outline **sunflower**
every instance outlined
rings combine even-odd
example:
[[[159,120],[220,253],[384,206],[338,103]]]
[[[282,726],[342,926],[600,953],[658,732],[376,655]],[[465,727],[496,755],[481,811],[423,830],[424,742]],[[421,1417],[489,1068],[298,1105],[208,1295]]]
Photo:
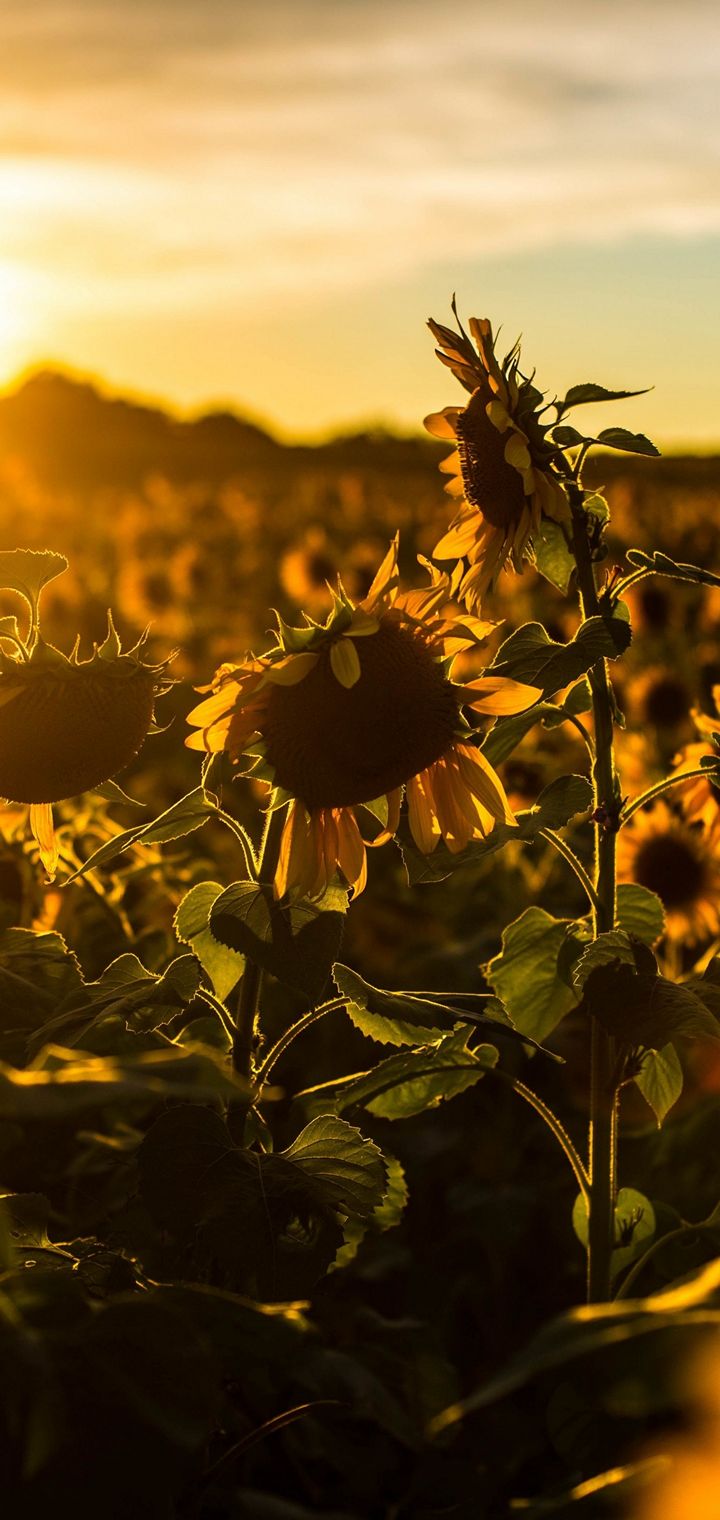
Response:
[[[451,852],[460,852],[471,839],[485,837],[499,820],[512,825],[515,821],[499,778],[475,744],[473,732],[461,714],[463,706],[488,717],[525,710],[540,697],[537,689],[506,678],[482,676],[461,685],[451,681],[450,670],[457,654],[480,644],[495,625],[461,612],[453,602],[451,578],[424,561],[431,583],[423,590],[400,592],[396,537],[364,600],[356,606],[339,585],[330,615],[322,626],[306,617],[306,627],[290,628],[279,619],[277,644],[266,654],[217,671],[210,696],[191,712],[188,721],[200,730],[185,741],[192,749],[227,753],[236,765],[244,754],[257,757],[252,772],[273,788],[270,807],[291,801],[281,840],[274,892],[321,897],[338,869],[356,895],[366,884],[366,846],[355,811],[361,805],[381,823],[374,845],[388,841],[397,830],[404,787],[410,828],[418,849],[430,854],[442,837]]]
[[[713,839],[702,826],[685,824],[664,802],[660,801],[634,815],[631,823],[621,830],[618,840],[618,876],[621,881],[638,883],[657,894],[665,909],[668,936],[692,945],[720,934],[720,861],[713,847]]]
[[[458,334],[432,321],[428,324],[438,344],[438,355],[471,394],[465,407],[450,406],[425,418],[425,427],[434,437],[454,442],[455,450],[439,467],[451,477],[445,490],[463,501],[460,510],[432,553],[438,560],[461,560],[465,567],[458,594],[475,611],[488,588],[494,585],[500,572],[509,565],[517,572],[531,552],[531,539],[538,534],[543,516],[560,523],[570,522],[570,509],[565,491],[550,466],[552,452],[537,412],[543,401],[542,393],[519,371],[519,348],[517,344],[501,364],[496,357],[492,328],[489,320],[472,318],[468,324],[478,352],[462,329]]]
[[[152,724],[154,699],[169,683],[162,678],[167,664],[151,665],[142,659],[144,640],[124,654],[109,613],[107,637],[88,660],[79,659],[77,642],[69,658],[42,638],[37,621],[37,603],[34,599],[30,637],[22,641],[14,619],[4,619],[0,633],[0,797],[11,804],[29,805],[29,823],[49,879],[53,881],[59,860],[51,804],[71,798],[106,782],[135,758]],[[34,551],[13,551],[29,559]]]

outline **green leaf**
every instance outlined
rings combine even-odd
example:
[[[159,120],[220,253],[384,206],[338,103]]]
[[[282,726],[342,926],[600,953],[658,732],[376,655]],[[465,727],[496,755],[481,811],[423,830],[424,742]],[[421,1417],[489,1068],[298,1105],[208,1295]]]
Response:
[[[659,1454],[598,1473],[560,1493],[521,1501],[523,1520],[568,1520],[575,1515],[577,1505],[583,1501],[582,1520],[604,1520],[621,1515],[630,1499],[634,1500],[648,1485],[664,1473],[672,1459],[668,1456]]]
[[[348,894],[340,888],[332,888],[318,904],[304,900],[281,906],[273,899],[272,888],[248,882],[236,882],[218,896],[210,911],[209,928],[216,941],[246,956],[285,984],[303,993],[313,1002],[322,996],[341,941]]]
[[[466,994],[420,993],[379,989],[368,983],[354,971],[337,962],[333,968],[333,976],[340,994],[348,999],[347,1012],[351,1020],[364,1034],[380,1043],[415,1045],[431,1036],[437,1037],[451,1029],[461,1020],[488,1028],[494,1033],[514,1033],[502,1005],[490,994]]]
[[[482,752],[491,764],[496,767],[505,760],[533,727],[542,719],[551,726],[553,721],[564,721],[556,716],[561,710],[552,703],[540,702],[527,711],[498,719],[482,743]]]
[[[655,893],[637,883],[624,883],[619,885],[617,892],[617,916],[620,927],[629,934],[641,940],[652,948],[662,936],[665,929],[665,916],[662,903]]]
[[[586,777],[575,775],[558,778],[543,789],[534,807],[516,814],[516,827],[497,822],[491,833],[483,841],[474,841],[458,854],[451,854],[443,843],[439,843],[433,853],[427,856],[417,849],[405,819],[401,823],[398,835],[410,884],[416,884],[443,880],[459,868],[477,863],[495,853],[509,843],[533,841],[541,829],[562,827],[573,817],[587,810],[592,800],[592,788]]]
[[[95,983],[83,983],[60,1001],[54,1017],[45,1022],[27,1044],[31,1053],[51,1041],[92,1049],[97,1043],[97,1032],[110,1021],[126,1023],[136,1032],[159,1028],[192,999],[199,985],[200,973],[197,961],[189,954],[174,959],[161,976],[147,970],[134,954],[126,953],[110,964]],[[107,1054],[107,1045],[103,1047],[95,1054]]]
[[[611,1034],[631,1044],[658,1050],[677,1037],[720,1039],[720,1025],[693,990],[686,984],[678,984],[658,974],[654,957],[648,948],[622,931],[614,931],[600,936],[584,953],[576,968],[574,981],[582,991],[586,1009]]]
[[[298,1096],[313,1106],[323,1104],[338,1113],[357,1108],[365,1108],[377,1117],[393,1120],[410,1117],[435,1107],[471,1087],[490,1069],[496,1065],[500,1054],[495,1047],[485,1044],[468,1050],[468,1029],[459,1029],[430,1044],[396,1054],[379,1063],[373,1070],[336,1083],[324,1084],[320,1089],[310,1089]]]
[[[681,1094],[683,1085],[683,1069],[676,1051],[671,1042],[659,1050],[647,1050],[643,1058],[641,1068],[633,1080],[654,1113],[660,1128],[667,1114]]]
[[[0,937],[0,1028],[37,1028],[49,1017],[66,995],[82,986],[81,972],[76,958],[60,935],[54,931],[42,932],[13,927],[5,930]]]
[[[553,440],[559,447],[563,449],[575,447],[581,445],[587,440],[585,435],[579,432],[576,428],[566,425],[560,425],[552,428],[552,436]]]
[[[199,786],[170,807],[156,819],[146,824],[134,826],[108,841],[92,854],[82,867],[66,879],[72,881],[115,858],[124,851],[137,844],[147,845],[168,842],[184,836],[200,828],[219,810],[216,798]]]
[[[385,1194],[367,1222],[348,1218],[343,1229],[344,1241],[332,1265],[332,1270],[343,1269],[355,1259],[359,1247],[369,1230],[383,1233],[399,1224],[406,1208],[409,1194],[404,1169],[398,1159],[385,1152],[384,1159],[387,1176],[387,1184]]]
[[[280,1153],[281,1158],[299,1171],[324,1203],[351,1218],[367,1220],[383,1201],[386,1189],[386,1173],[382,1154],[374,1142],[362,1136],[361,1132],[336,1116],[326,1114],[312,1120],[287,1150]]]
[[[0,552],[0,589],[13,591],[21,595],[35,614],[42,588],[68,568],[68,561],[64,555],[48,550],[15,549]]]
[[[210,881],[199,883],[190,889],[179,905],[173,922],[178,939],[189,945],[209,978],[214,992],[220,1001],[224,1002],[237,984],[243,973],[245,962],[241,954],[218,941],[209,928],[210,913],[217,899],[225,889],[218,883]]]
[[[538,570],[548,581],[566,594],[576,566],[574,557],[568,545],[564,530],[560,524],[548,518],[543,518],[538,533],[533,536],[533,551],[535,563]]]
[[[562,401],[558,403],[558,408],[561,413],[574,407],[601,402],[614,401],[628,399],[648,393],[648,388],[637,390],[613,390],[597,384],[588,382],[575,385],[568,390]]]
[[[601,431],[597,436],[596,442],[604,447],[633,454],[652,457],[660,457],[660,451],[645,435],[633,433],[625,429],[614,427]]]
[[[653,1205],[645,1195],[633,1188],[621,1188],[618,1193],[614,1213],[614,1236],[615,1246],[611,1255],[611,1278],[612,1282],[636,1258],[643,1253],[656,1231],[656,1218]],[[575,1235],[587,1250],[589,1236],[587,1199],[580,1193],[575,1202],[572,1218]]]
[[[507,676],[540,688],[544,696],[549,697],[562,688],[572,684],[585,674],[601,659],[614,659],[626,650],[631,640],[631,632],[628,622],[617,616],[606,618],[595,616],[585,621],[569,644],[560,644],[552,641],[543,626],[537,623],[526,624],[515,632],[503,643],[488,673]]]
[[[541,1041],[547,1037],[571,1008],[577,1005],[578,997],[559,974],[558,959],[572,924],[570,919],[556,919],[542,908],[531,907],[503,932],[502,950],[486,967],[487,979],[507,1008],[513,1023],[521,1032]]]
[[[659,551],[651,553],[638,549],[629,549],[626,554],[626,559],[635,568],[641,568],[669,578],[674,578],[694,583],[715,586],[720,585],[720,575],[689,563],[677,562]]]
[[[204,1048],[171,1046],[132,1058],[82,1057],[76,1051],[48,1045],[30,1068],[21,1071],[0,1062],[0,1118],[23,1123],[73,1120],[89,1111],[109,1105],[115,1108],[123,1104],[154,1104],[169,1098],[237,1097],[246,1091],[245,1085],[235,1078],[222,1057]]]

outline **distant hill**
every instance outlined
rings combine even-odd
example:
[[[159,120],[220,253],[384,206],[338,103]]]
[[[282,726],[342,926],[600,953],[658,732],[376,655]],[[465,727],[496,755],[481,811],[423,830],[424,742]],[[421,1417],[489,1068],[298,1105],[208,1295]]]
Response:
[[[264,467],[277,469],[298,456],[320,455],[336,462],[367,464],[372,456],[394,455],[396,465],[435,457],[436,447],[419,439],[401,439],[380,430],[346,436],[321,446],[285,446],[260,427],[229,411],[208,412],[194,419],[181,420],[162,409],[122,397],[109,396],[92,384],[51,369],[36,372],[0,400],[0,460],[14,458],[29,466],[36,477],[51,488],[95,489],[107,485],[134,487],[153,473],[178,481],[202,480],[214,483]]]
[[[79,381],[52,370],[37,372],[0,400],[0,457],[15,456],[30,464],[37,475],[48,484],[96,486],[109,481],[130,485],[153,472],[187,479],[200,473],[226,478],[240,462],[269,455],[279,446],[261,428],[228,413],[209,414],[191,422],[179,421],[160,408],[102,394],[92,383]]]

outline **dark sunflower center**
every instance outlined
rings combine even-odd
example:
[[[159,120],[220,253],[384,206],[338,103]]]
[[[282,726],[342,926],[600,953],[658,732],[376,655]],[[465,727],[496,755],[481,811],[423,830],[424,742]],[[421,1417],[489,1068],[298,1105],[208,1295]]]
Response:
[[[389,620],[381,622],[379,632],[353,640],[361,665],[360,679],[349,690],[340,685],[331,668],[329,647],[325,648],[309,674],[295,686],[271,686],[261,725],[269,759],[279,784],[311,808],[348,806],[374,799],[399,786],[437,760],[451,745],[458,718],[458,704],[453,688],[422,641]]]
[[[466,499],[496,528],[508,529],[520,519],[525,503],[525,497],[522,479],[518,471],[505,460],[504,452],[508,435],[501,434],[489,419],[484,408],[493,397],[488,385],[474,391],[466,409],[458,415],[456,422],[457,444]]]
[[[671,727],[680,723],[687,715],[690,703],[688,690],[684,683],[676,677],[669,674],[657,677],[648,688],[643,705],[645,719],[657,727]]]
[[[119,678],[96,668],[79,672],[69,680],[49,672],[31,680],[8,702],[0,707],[0,796],[19,803],[43,803],[73,797],[106,781],[125,767],[139,750],[152,720],[155,679],[152,671],[139,665],[135,672]]]
[[[697,900],[702,894],[706,885],[706,872],[703,860],[694,847],[691,839],[669,833],[648,838],[638,849],[633,874],[636,882],[657,894],[667,909],[680,908]]]

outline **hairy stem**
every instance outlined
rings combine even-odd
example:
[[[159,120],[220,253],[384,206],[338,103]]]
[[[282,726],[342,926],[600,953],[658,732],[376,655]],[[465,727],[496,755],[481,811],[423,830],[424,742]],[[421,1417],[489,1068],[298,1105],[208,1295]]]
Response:
[[[715,773],[711,767],[699,767],[680,773],[675,773],[663,779],[632,800],[623,810],[622,823],[627,823],[634,813],[675,785],[703,776],[709,782]]]
[[[232,1061],[235,1071],[247,1084],[247,1095],[232,1103],[228,1116],[228,1125],[234,1137],[241,1145],[244,1139],[246,1120],[253,1101],[254,1060],[258,1006],[262,982],[262,968],[247,955],[238,997],[232,1048]],[[272,879],[275,870],[286,810],[283,808],[267,812],[256,866],[257,880]]]
[[[348,1002],[347,997],[339,996],[309,1011],[281,1035],[267,1054],[255,1073],[258,1085],[265,1081],[284,1052],[297,1037],[313,1024],[326,1015],[346,1007]]]
[[[610,1296],[610,1269],[614,1230],[614,1214],[617,1186],[617,1086],[615,1041],[594,1018],[591,1033],[591,1068],[589,1178],[588,1302],[606,1301]],[[615,767],[613,733],[613,703],[606,663],[603,659],[589,671],[595,730],[595,756],[593,770],[594,814],[597,828],[595,851],[594,889],[597,899],[593,909],[594,937],[613,929],[616,919],[616,842],[620,811],[620,789]],[[583,617],[601,614],[581,490],[571,485],[569,490],[573,519],[573,545]]]
[[[600,902],[593,883],[581,862],[575,854],[571,847],[564,841],[560,835],[550,828],[543,828],[538,831],[539,836],[551,845],[555,850],[568,864],[583,887],[593,910],[597,912],[600,906]]]
[[[589,1177],[577,1150],[556,1114],[535,1092],[519,1080],[498,1068],[492,1068],[488,1075],[506,1083],[531,1106],[548,1127],[561,1147],[571,1167],[580,1190],[587,1202],[589,1198]]]

